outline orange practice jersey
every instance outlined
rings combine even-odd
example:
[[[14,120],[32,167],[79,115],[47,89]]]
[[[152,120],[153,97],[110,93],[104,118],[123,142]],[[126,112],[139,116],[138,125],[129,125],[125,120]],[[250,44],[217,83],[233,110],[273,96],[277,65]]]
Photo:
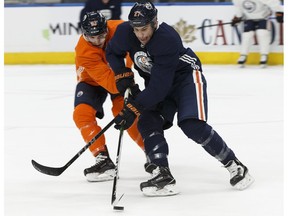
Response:
[[[108,32],[105,44],[103,49],[94,46],[88,42],[84,38],[82,34],[75,48],[76,54],[75,61],[77,74],[77,78],[78,82],[85,82],[91,85],[96,86],[100,86],[104,88],[109,92],[117,95],[118,91],[116,87],[114,73],[111,68],[110,68],[106,59],[105,52],[105,48],[107,44],[113,36],[115,32],[117,27],[121,23],[125,21],[121,20],[108,20],[107,22]],[[131,59],[127,58],[127,67],[131,67],[132,63]]]
[[[124,21],[120,20],[108,20],[107,22],[108,32],[103,49],[92,45],[92,44],[84,39],[83,35],[81,35],[75,49],[76,54],[75,61],[78,82],[84,82],[94,86],[100,86],[107,90],[110,94],[117,94],[119,93],[116,86],[115,77],[114,73],[108,64],[105,54],[105,47],[113,36],[118,25]],[[75,107],[73,117],[75,123],[80,130],[83,138],[88,143],[101,129],[96,120],[95,119],[95,115],[97,111],[87,104],[80,104]],[[131,138],[144,150],[144,144],[140,134],[137,128],[137,124],[136,122],[127,130]],[[92,144],[89,148],[95,157],[99,151],[105,150],[105,136],[103,135]],[[113,99],[112,104],[113,102],[112,110],[114,117],[120,112],[123,107],[124,101],[122,95]],[[132,64],[132,60],[130,58],[126,58],[126,66],[131,68]]]

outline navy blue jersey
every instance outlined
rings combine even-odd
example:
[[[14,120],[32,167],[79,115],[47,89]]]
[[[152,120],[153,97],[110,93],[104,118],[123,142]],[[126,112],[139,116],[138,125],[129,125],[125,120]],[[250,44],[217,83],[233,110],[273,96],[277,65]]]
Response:
[[[194,52],[189,48],[185,48],[179,35],[172,27],[165,23],[160,24],[158,29],[154,33],[149,42],[143,47],[133,32],[133,29],[127,21],[119,25],[114,36],[107,47],[106,52],[107,59],[110,65],[116,74],[126,71],[124,61],[125,53],[128,51],[132,60],[133,60],[135,69],[139,72],[139,75],[145,79],[145,89],[137,96],[136,101],[144,107],[150,109],[166,98],[169,94],[173,93],[173,89],[184,82],[187,76],[191,76],[192,70],[195,69],[202,71],[200,61]]]

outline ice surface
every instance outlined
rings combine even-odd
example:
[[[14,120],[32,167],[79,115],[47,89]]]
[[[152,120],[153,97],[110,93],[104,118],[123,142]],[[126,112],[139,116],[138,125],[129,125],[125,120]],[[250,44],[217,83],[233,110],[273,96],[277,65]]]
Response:
[[[144,172],[145,157],[142,151],[134,144],[125,132],[124,136],[117,195],[125,194],[119,204],[125,206],[124,212],[114,212],[111,203],[112,182],[88,183],[84,177],[83,170],[92,165],[94,161],[89,149],[60,176],[56,177],[44,175],[35,170],[31,164],[31,158],[44,165],[59,167],[64,165],[85,145],[78,130],[74,124],[72,117],[76,77],[73,65],[35,65],[33,66],[4,66],[5,96],[4,112],[5,116],[4,129],[5,141],[4,150],[5,162],[4,181],[5,185],[4,204],[5,216],[88,216],[92,215],[105,216],[117,214],[139,216],[164,216],[168,215],[195,216],[283,216],[283,188],[284,113],[283,74],[284,70],[282,66],[270,66],[264,70],[256,66],[248,66],[242,70],[235,65],[204,65],[204,73],[208,82],[209,110],[209,117],[208,121],[234,151],[240,160],[247,165],[255,180],[254,184],[245,191],[235,191],[229,184],[229,174],[218,161],[211,157],[199,146],[184,136],[176,124],[165,133],[170,146],[170,167],[181,193],[176,196],[157,198],[143,197],[138,185],[150,176]],[[111,127],[105,135],[112,159],[115,161],[117,148],[118,131]],[[112,119],[110,99],[105,102],[105,118],[99,122],[103,127]]]

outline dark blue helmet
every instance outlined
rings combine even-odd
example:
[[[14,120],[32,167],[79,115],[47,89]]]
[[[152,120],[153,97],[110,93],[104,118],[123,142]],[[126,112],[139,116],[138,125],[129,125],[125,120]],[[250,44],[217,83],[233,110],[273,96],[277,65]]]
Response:
[[[153,4],[149,1],[145,0],[147,1],[140,1],[136,2],[130,11],[128,18],[131,26],[134,27],[139,27],[144,26],[148,24],[153,22],[155,17],[157,16],[157,10]]]
[[[88,12],[85,14],[81,23],[81,28],[83,33],[88,36],[96,36],[103,33],[107,31],[107,21],[104,15],[99,12],[91,11],[93,12]]]

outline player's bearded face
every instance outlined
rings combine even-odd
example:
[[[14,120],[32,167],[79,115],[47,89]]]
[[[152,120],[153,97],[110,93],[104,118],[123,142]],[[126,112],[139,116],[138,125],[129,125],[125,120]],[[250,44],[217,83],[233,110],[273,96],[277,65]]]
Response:
[[[140,27],[134,27],[134,32],[136,36],[141,43],[142,45],[146,45],[150,40],[154,32],[154,28],[152,28],[151,24],[147,24],[147,25]]]
[[[91,36],[85,35],[86,40],[90,42],[91,44],[100,48],[103,48],[104,45],[106,40],[107,32],[103,33],[99,35],[95,36]]]

